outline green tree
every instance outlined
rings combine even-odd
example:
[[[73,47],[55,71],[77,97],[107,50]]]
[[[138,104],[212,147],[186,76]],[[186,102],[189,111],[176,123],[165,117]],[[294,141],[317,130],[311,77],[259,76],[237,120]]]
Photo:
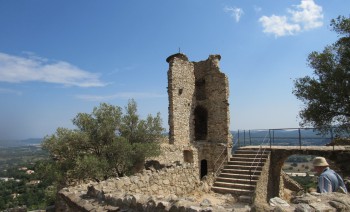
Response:
[[[140,118],[137,112],[137,103],[131,99],[125,109],[125,115],[121,107],[103,103],[98,107],[94,107],[92,114],[80,113],[73,119],[73,124],[78,128],[74,130],[58,128],[55,134],[46,137],[43,143],[43,147],[49,151],[57,166],[61,173],[62,182],[68,182],[72,180],[94,179],[99,180],[114,176],[121,176],[132,173],[135,167],[144,162],[145,158],[159,155],[160,151],[159,144],[159,140],[164,130],[162,127],[162,121],[159,113],[154,117],[150,115],[144,120]]]
[[[324,133],[328,132],[332,126],[338,126],[336,133],[346,132],[350,133],[350,19],[341,16],[332,20],[330,25],[335,32],[339,35],[339,39],[333,44],[326,46],[322,52],[312,52],[308,57],[308,64],[314,71],[314,77],[307,76],[294,81],[295,87],[293,91],[297,98],[303,102],[305,106],[300,112],[301,122],[301,126],[312,126],[319,129]]]

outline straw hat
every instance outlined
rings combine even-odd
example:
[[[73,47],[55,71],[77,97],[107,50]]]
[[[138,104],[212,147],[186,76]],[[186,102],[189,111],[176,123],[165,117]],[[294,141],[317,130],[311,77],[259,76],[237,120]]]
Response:
[[[324,157],[315,157],[313,161],[313,165],[316,166],[329,166],[329,165]]]

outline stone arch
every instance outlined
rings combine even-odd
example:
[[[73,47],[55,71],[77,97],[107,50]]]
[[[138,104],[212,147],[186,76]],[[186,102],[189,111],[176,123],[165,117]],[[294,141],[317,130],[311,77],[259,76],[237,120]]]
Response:
[[[194,122],[195,128],[194,126],[195,132],[195,140],[205,140],[207,139],[208,127],[208,114],[207,110],[203,107],[201,106],[197,106],[194,112]]]
[[[208,166],[207,161],[208,160],[204,159],[202,161],[201,159],[200,174],[200,179],[201,179],[205,176],[207,175],[208,171]]]
[[[306,150],[298,149],[288,150],[275,150],[271,152],[271,159],[270,164],[274,164],[270,166],[268,189],[269,187],[268,197],[271,198],[279,195],[282,188],[280,188],[281,183],[280,179],[282,167],[287,158],[292,155],[309,155],[320,156],[324,157],[338,165],[335,167],[339,168],[340,173],[346,175],[350,175],[350,168],[343,162],[350,161],[350,152],[327,151],[313,150]]]

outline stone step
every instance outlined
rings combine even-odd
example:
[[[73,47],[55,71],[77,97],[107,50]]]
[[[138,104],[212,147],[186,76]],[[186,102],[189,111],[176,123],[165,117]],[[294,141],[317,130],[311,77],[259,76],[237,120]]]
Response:
[[[251,159],[258,158],[267,158],[268,156],[268,154],[259,155],[255,154],[241,154],[237,153],[233,155],[232,155],[231,159],[234,160],[234,158],[238,157],[241,158],[247,158]]]
[[[239,201],[251,203],[257,183],[262,171],[264,164],[269,156],[269,151],[263,152],[263,153],[259,150],[241,149],[237,149],[235,153],[225,165],[220,174],[215,180],[212,190],[219,193],[230,193],[236,196],[239,196]]]
[[[261,154],[265,155],[268,154],[266,155],[270,154],[270,151],[265,150],[265,152],[263,149],[263,151],[252,149],[240,149],[234,152],[236,153],[233,154],[254,154],[252,155]]]
[[[259,152],[260,154],[260,152],[268,154],[272,151],[264,149],[257,149],[253,148],[255,149],[243,148],[243,149],[241,148],[239,149],[238,149],[234,152],[251,152],[255,153]]]
[[[234,169],[224,169],[220,172],[222,173],[226,173],[239,174],[252,175],[250,174],[255,175],[259,175],[260,177],[261,171],[262,170],[255,170],[257,171],[252,170],[250,173],[250,170]]]
[[[247,184],[243,183],[245,184],[232,183],[224,182],[220,182],[216,181],[213,186],[218,187],[231,188],[238,189],[242,189],[254,191],[255,189],[255,185]]]
[[[225,193],[230,193],[235,195],[239,195],[252,196],[254,192],[254,191],[249,190],[245,189],[239,189],[229,188],[217,187],[213,186],[211,189],[215,192],[220,193],[227,194]]]
[[[264,162],[257,162],[259,161],[254,162],[246,161],[248,162],[244,161],[230,161],[226,164],[229,165],[233,165],[248,166],[253,166],[251,167],[261,166],[261,168],[264,164]]]
[[[242,195],[238,197],[239,201],[242,202],[247,203],[251,203],[249,204],[253,203],[253,197],[251,196]]]
[[[248,178],[244,179],[238,178],[234,178],[220,177],[220,176],[216,178],[216,182],[223,182],[232,183],[245,184],[256,185],[257,181],[258,181],[257,179],[253,179],[251,180]]]
[[[258,159],[254,158],[244,157],[238,157],[234,155],[234,156],[231,157],[229,162],[232,161],[257,161],[266,162],[267,157],[260,158],[260,156]]]
[[[249,179],[251,178],[253,180],[258,180],[260,176],[258,175],[253,175],[251,176],[246,174],[242,174],[228,173],[222,173],[218,176],[224,178],[240,179]]]
[[[233,164],[235,165],[227,164],[229,165],[225,165],[224,168],[225,169],[231,169],[246,170],[253,170],[251,171],[257,170],[261,171],[262,170],[262,166],[256,166],[254,163],[252,166],[248,165],[237,165]]]

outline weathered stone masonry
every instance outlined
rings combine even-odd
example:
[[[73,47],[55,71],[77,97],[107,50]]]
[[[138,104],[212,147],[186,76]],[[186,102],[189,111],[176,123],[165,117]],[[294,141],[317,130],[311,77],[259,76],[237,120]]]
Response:
[[[209,192],[213,174],[226,159],[230,151],[228,145],[232,140],[229,128],[228,80],[219,68],[220,55],[210,55],[207,60],[198,62],[190,62],[186,55],[179,53],[166,58],[169,64],[168,77],[169,112],[169,144],[162,144],[162,148],[168,150],[160,156],[150,160],[154,162],[159,161],[159,167],[169,167],[156,171],[144,170],[142,174],[116,179],[110,179],[97,183],[93,182],[63,189],[59,192],[63,200],[62,210],[71,211],[89,211],[93,209],[110,210],[105,207],[135,208],[140,203],[140,210],[153,211],[159,204],[149,204],[154,195],[162,196],[162,211],[173,209],[186,207],[181,205],[181,198],[196,192]],[[174,195],[179,197],[178,205],[172,205]],[[200,211],[204,209],[196,206],[191,211]],[[188,207],[194,207],[193,203],[189,203]],[[206,180],[200,181],[206,175]],[[213,206],[212,210],[218,210]],[[131,202],[130,195],[133,197]]]
[[[169,112],[169,139],[170,143],[183,146],[185,162],[190,162],[199,168],[200,178],[210,172],[214,172],[217,170],[227,154],[226,148],[228,143],[231,142],[231,136],[229,130],[229,108],[228,99],[229,93],[227,77],[221,72],[219,67],[220,55],[210,55],[207,60],[198,62],[190,62],[185,54],[178,53],[166,58],[169,65],[168,78]]]

